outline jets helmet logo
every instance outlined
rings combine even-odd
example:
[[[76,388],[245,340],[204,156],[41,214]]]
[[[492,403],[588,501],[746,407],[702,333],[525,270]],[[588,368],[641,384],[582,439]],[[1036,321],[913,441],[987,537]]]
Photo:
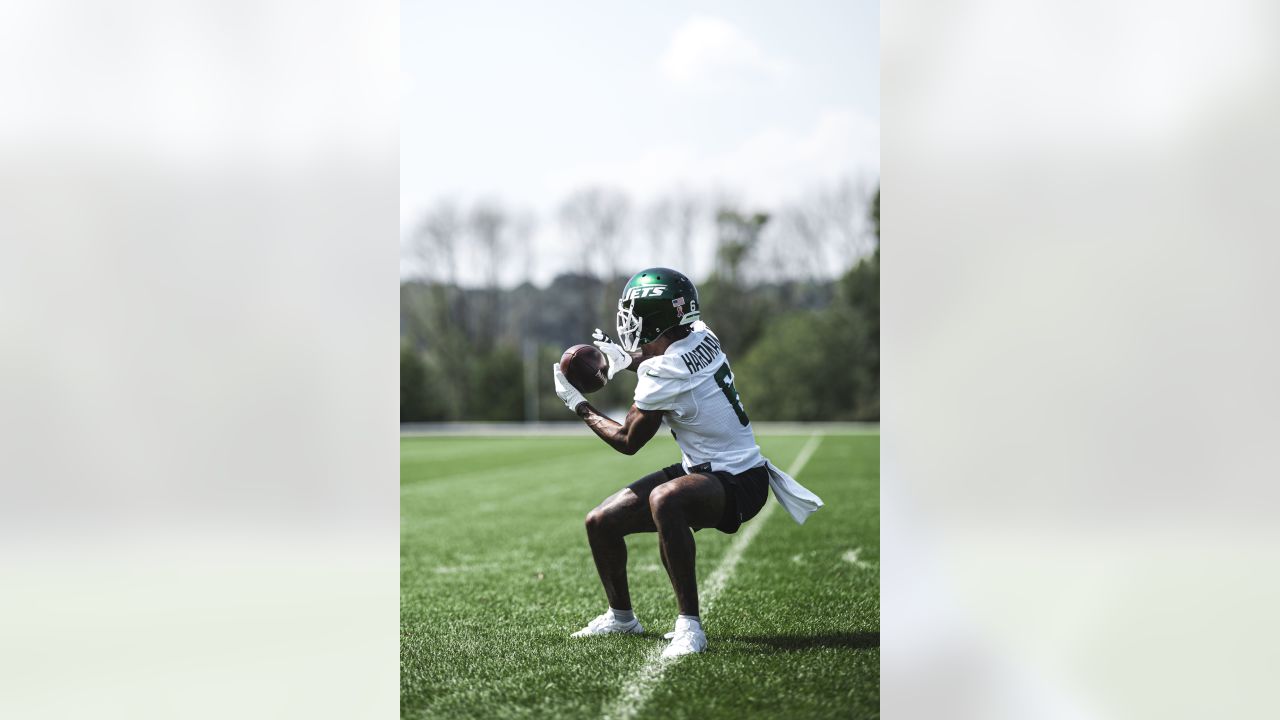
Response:
[[[666,289],[666,285],[648,285],[633,287],[628,289],[623,301],[652,296],[660,296]]]

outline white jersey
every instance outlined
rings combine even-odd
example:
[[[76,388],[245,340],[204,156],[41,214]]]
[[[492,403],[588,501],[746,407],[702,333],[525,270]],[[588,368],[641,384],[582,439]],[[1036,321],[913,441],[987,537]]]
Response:
[[[664,354],[644,361],[636,368],[639,377],[633,402],[641,410],[664,410],[664,421],[670,427],[683,454],[682,463],[686,471],[699,464],[710,463],[712,470],[737,474],[765,463],[744,408],[733,383],[733,375],[717,338],[704,323],[697,322],[689,336],[669,346]]]

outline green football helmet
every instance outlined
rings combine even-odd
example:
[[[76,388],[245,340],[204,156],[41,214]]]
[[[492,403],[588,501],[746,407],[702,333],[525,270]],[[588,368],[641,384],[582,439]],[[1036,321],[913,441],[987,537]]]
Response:
[[[622,348],[632,353],[643,345],[651,342],[673,327],[692,324],[701,317],[697,289],[685,275],[669,268],[655,267],[643,270],[631,277],[624,287],[618,303],[617,330]]]

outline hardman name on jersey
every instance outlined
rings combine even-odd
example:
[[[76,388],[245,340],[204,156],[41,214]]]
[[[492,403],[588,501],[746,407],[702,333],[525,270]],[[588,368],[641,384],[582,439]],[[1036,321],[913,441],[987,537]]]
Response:
[[[714,335],[708,334],[707,338],[691,351],[681,354],[681,358],[691,373],[695,373],[709,365],[720,353],[721,347]]]

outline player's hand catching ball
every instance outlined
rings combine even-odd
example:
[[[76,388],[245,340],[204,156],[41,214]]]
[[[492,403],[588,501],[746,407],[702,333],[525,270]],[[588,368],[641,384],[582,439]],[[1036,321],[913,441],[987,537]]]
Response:
[[[608,360],[608,379],[612,380],[618,373],[630,366],[633,361],[632,356],[600,329],[596,328],[592,334],[594,344],[598,347]]]
[[[553,379],[555,390],[557,395],[565,404],[568,409],[576,412],[578,405],[586,402],[584,395],[569,382],[562,371],[558,363],[553,363]]]

